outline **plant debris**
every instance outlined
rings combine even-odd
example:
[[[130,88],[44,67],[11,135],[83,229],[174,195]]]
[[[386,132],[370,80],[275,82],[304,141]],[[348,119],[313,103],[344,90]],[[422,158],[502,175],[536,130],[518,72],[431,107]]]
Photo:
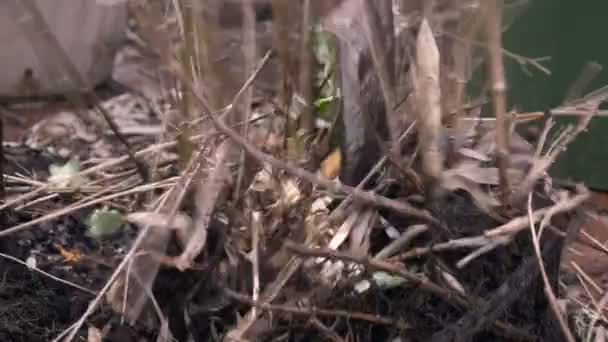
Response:
[[[22,142],[3,144],[4,197],[0,202],[0,340],[13,341],[171,341],[378,340],[401,341],[572,341],[575,337],[598,338],[607,323],[603,285],[593,284],[576,263],[562,268],[562,253],[580,236],[580,225],[591,212],[586,202],[592,193],[581,184],[561,185],[547,173],[559,154],[584,130],[608,97],[606,87],[589,93],[572,92],[567,102],[541,116],[510,113],[505,103],[501,16],[496,1],[437,2],[436,6],[376,3],[353,0],[330,1],[323,5],[308,1],[285,8],[280,2],[257,0],[222,6],[220,2],[132,1],[129,39],[117,60],[115,80],[137,80],[106,99],[92,93],[98,101],[77,109],[63,109],[24,131]],[[470,95],[464,86],[484,61],[490,73],[490,88]],[[546,126],[537,141],[526,141],[515,129],[529,119],[543,119]],[[578,123],[554,133],[551,113],[580,113]],[[127,59],[129,63],[147,77],[125,74]],[[278,27],[287,29],[285,33],[267,34]],[[493,108],[484,107],[486,96],[492,99]],[[602,241],[595,241],[596,249],[605,249]]]

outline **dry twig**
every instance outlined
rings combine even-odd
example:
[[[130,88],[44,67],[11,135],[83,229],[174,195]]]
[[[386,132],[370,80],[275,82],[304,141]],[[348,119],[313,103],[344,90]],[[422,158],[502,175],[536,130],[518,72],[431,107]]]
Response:
[[[540,235],[543,226],[542,223],[538,233],[536,232],[535,225],[535,221],[533,217],[532,202],[532,193],[530,193],[528,197],[528,214],[530,233],[531,231],[533,245],[543,281],[545,294],[546,294],[549,305],[559,323],[564,335],[569,342],[573,342],[576,341],[570,330],[558,305],[557,300],[550,283],[542,257],[540,245]]]
[[[228,296],[236,300],[264,310],[273,311],[278,311],[297,315],[301,315],[313,317],[317,316],[339,317],[349,319],[361,320],[380,325],[387,325],[394,326],[402,330],[410,329],[411,327],[403,322],[390,318],[381,316],[377,314],[371,314],[342,310],[325,309],[314,307],[303,308],[299,307],[261,302],[252,299],[246,296],[225,288],[224,291]]]
[[[502,0],[488,0],[484,2],[486,9],[486,31],[488,39],[488,56],[489,54],[488,68],[491,78],[494,109],[496,120],[496,154],[499,171],[501,196],[503,205],[507,204],[510,190],[508,180],[507,171],[510,165],[508,148],[509,144],[508,137],[508,124],[506,116],[506,95],[507,87],[504,75],[504,67],[502,58],[501,25],[501,20]]]
[[[35,266],[29,265],[25,262],[19,259],[9,255],[0,252],[0,257],[7,259],[20,264],[51,279],[77,289],[86,293],[93,295],[97,294],[95,291],[69,281],[60,278],[42,270]]]

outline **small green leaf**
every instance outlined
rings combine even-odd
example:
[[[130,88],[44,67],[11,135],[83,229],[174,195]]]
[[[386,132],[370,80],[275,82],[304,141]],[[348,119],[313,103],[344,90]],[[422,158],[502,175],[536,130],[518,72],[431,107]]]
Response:
[[[91,215],[88,220],[88,228],[87,235],[97,239],[102,239],[114,236],[124,230],[125,222],[121,213],[114,209],[102,208],[104,209],[96,209]]]
[[[407,281],[406,279],[398,276],[394,276],[388,273],[384,272],[375,272],[372,276],[372,280],[378,288],[383,289],[389,289],[400,286],[406,283]],[[369,280],[363,280],[354,285],[354,289],[359,293],[364,293],[370,288],[371,284]]]
[[[334,114],[332,111],[333,108],[332,105],[336,98],[336,96],[327,96],[329,97],[318,98],[314,103],[320,118],[325,120],[329,122],[333,121]]]
[[[50,175],[48,181],[50,184],[52,186],[60,188],[72,188],[77,189],[88,181],[85,177],[79,175],[80,169],[80,164],[77,158],[73,158],[62,166],[59,166],[54,164],[50,165],[49,169]]]
[[[395,276],[385,272],[375,272],[372,277],[377,286],[384,289],[388,289],[396,287],[404,284],[407,280],[403,277]]]

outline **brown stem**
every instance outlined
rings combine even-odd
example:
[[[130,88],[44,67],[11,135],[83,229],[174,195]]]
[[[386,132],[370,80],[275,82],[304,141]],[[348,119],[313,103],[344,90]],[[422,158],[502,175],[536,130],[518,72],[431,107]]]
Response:
[[[3,146],[3,133],[4,127],[3,120],[0,116],[0,199],[4,199],[5,195],[5,184],[4,177],[3,166],[5,162]]]
[[[307,133],[313,132],[315,125],[312,108],[313,96],[313,64],[314,60],[312,40],[313,13],[312,0],[304,0],[302,9],[303,13],[301,30],[300,55],[301,57],[299,75],[299,91],[305,103],[300,118],[298,128],[303,130]]]
[[[506,116],[506,83],[504,75],[504,67],[502,55],[501,18],[502,0],[486,0],[486,31],[488,42],[487,52],[489,57],[488,66],[492,88],[492,92],[494,107],[496,118],[496,155],[499,172],[500,188],[503,204],[508,203],[509,193],[509,187],[507,175],[507,170],[510,164],[508,146],[508,124]]]

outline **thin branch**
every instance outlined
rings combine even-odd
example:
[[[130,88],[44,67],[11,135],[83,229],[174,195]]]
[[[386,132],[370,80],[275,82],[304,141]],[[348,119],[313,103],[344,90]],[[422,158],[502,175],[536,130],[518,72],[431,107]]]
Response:
[[[537,222],[544,218],[548,213],[553,212],[553,213],[566,212],[573,210],[576,208],[589,198],[589,191],[579,186],[579,192],[574,196],[562,200],[558,202],[552,207],[539,209],[532,213],[532,218],[533,222]],[[501,236],[511,236],[529,227],[530,218],[527,214],[526,216],[521,216],[513,219],[509,222],[498,227],[485,232],[484,235],[489,238],[495,238]]]
[[[531,65],[547,75],[552,75],[551,71],[540,63],[551,59],[551,57],[541,57],[533,58],[522,56],[502,48],[501,51],[503,55],[512,59],[517,62],[520,66],[526,70],[527,65]],[[461,42],[465,43],[469,43],[477,46],[484,47],[488,47],[483,42],[462,38],[455,34],[448,31],[442,31],[441,34]]]
[[[505,243],[511,240],[498,239],[493,240],[482,235],[478,236],[468,237],[452,240],[427,247],[419,247],[411,250],[398,256],[398,260],[405,260],[422,256],[431,252],[436,252],[468,248],[482,248],[495,242]]]
[[[540,233],[538,236],[535,228],[535,221],[533,216],[532,203],[532,193],[530,193],[528,197],[528,210],[529,226],[534,249],[543,281],[545,294],[546,294],[549,305],[555,316],[561,328],[564,335],[569,342],[575,342],[576,340],[572,334],[557,303],[557,300],[549,281],[542,258],[540,243]]]
[[[436,244],[430,247],[424,247],[416,248],[399,256],[398,260],[404,260],[418,257],[431,252],[476,247],[479,248],[471,254],[460,261],[459,262],[460,267],[464,267],[469,262],[480,255],[488,252],[501,245],[505,245],[511,241],[512,236],[529,227],[529,216],[519,216],[500,226],[485,232],[484,234],[472,237],[467,237]],[[575,209],[589,197],[589,192],[581,188],[577,195],[567,198],[562,199],[553,206],[536,210],[532,214],[534,222],[543,221],[542,227],[547,225],[551,217],[558,213],[570,211]]]
[[[405,232],[401,234],[399,238],[395,240],[390,243],[377,253],[374,257],[378,259],[387,259],[397,252],[402,249],[410,242],[415,238],[428,230],[428,225],[415,225],[407,228]]]
[[[272,304],[264,302],[255,301],[247,296],[233,291],[227,288],[224,288],[224,292],[231,298],[240,302],[260,308],[264,310],[273,311],[278,311],[298,315],[311,316],[309,317],[320,316],[336,317],[366,321],[373,324],[394,326],[402,330],[411,329],[412,327],[398,320],[381,316],[377,314],[370,314],[366,313],[343,310],[323,309],[312,306],[307,308],[302,308],[293,306],[277,304]]]
[[[3,145],[4,140],[3,136],[4,130],[4,121],[2,117],[0,117],[0,199],[4,199],[6,194],[5,191],[5,178],[3,169],[4,169],[5,160]]]
[[[77,289],[86,293],[90,294],[94,296],[98,294],[95,291],[74,283],[68,281],[55,276],[36,267],[32,267],[25,262],[19,259],[9,255],[0,252],[0,257],[13,261],[22,265],[29,269],[39,273],[56,281]]]
[[[252,281],[253,285],[252,294],[252,299],[257,302],[259,299],[260,290],[259,253],[259,246],[260,230],[262,229],[261,214],[260,212],[252,212],[251,216],[252,220],[251,231],[251,246],[250,261],[252,265]],[[256,317],[257,313],[252,309],[252,315]]]

